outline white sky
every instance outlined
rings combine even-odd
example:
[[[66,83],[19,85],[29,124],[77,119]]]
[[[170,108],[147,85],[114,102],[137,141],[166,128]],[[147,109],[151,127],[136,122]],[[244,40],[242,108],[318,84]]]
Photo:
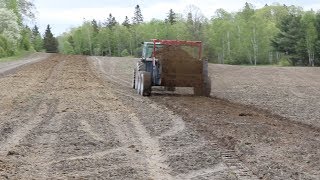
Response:
[[[149,21],[153,18],[160,19],[164,19],[167,15],[168,11],[172,9],[177,13],[183,13],[188,5],[192,4],[200,8],[203,14],[208,18],[212,17],[217,9],[222,8],[230,12],[237,11],[244,7],[245,2],[248,2],[252,4],[257,8],[263,7],[266,4],[272,4],[273,2],[277,2],[283,4],[300,6],[307,10],[311,9],[316,10],[320,9],[320,0],[283,0],[273,1],[265,0],[267,1],[259,0],[91,0],[87,1],[75,0],[34,0],[38,12],[37,15],[37,23],[41,31],[43,32],[47,24],[51,25],[54,34],[58,35],[68,30],[69,28],[78,26],[83,22],[84,18],[88,20],[96,19],[98,21],[104,21],[111,12],[118,22],[122,23],[126,15],[131,19],[134,11],[134,7],[139,3],[145,21]]]

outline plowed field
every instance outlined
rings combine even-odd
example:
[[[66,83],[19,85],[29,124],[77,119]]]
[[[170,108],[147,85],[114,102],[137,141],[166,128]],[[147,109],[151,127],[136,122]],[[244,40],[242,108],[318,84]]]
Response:
[[[320,137],[319,126],[312,124],[319,121],[317,114],[302,115],[295,117],[292,112],[282,113],[285,105],[291,106],[290,100],[278,104],[279,112],[272,108],[274,104],[263,96],[265,89],[270,87],[270,83],[264,82],[265,75],[259,70],[261,78],[257,78],[261,84],[255,86],[257,95],[249,100],[244,100],[256,92],[252,89],[247,92],[241,92],[231,89],[237,82],[224,80],[221,76],[229,73],[229,66],[211,66],[210,71],[213,84],[211,98],[193,96],[190,89],[178,88],[176,92],[167,92],[160,88],[154,88],[151,97],[140,97],[131,87],[132,69],[138,59],[55,55],[49,56],[46,60],[29,64],[0,77],[0,179],[150,179],[310,179],[320,179]],[[271,66],[266,73],[273,74]],[[291,82],[296,81],[290,77],[285,77]],[[243,76],[251,76],[240,71]],[[230,73],[235,76],[236,70]],[[315,73],[311,78],[318,77]],[[304,83],[301,88],[308,86]],[[241,83],[247,82],[242,79]]]

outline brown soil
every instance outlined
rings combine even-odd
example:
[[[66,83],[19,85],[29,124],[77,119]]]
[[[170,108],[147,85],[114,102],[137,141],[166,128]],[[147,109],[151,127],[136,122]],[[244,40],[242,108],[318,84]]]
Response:
[[[311,179],[319,179],[320,175],[320,138],[320,134],[318,129],[289,121],[260,110],[249,109],[245,106],[213,98],[194,97],[187,89],[178,89],[177,93],[167,93],[156,87],[151,98],[140,97],[131,87],[132,70],[137,60],[125,58],[108,58],[75,56],[54,55],[46,60],[25,66],[15,73],[1,78],[0,83],[0,179],[168,179]]]
[[[218,65],[209,65],[209,70],[212,80],[212,95],[219,98],[231,101],[260,108],[265,110],[273,114],[279,115],[300,123],[309,125],[315,127],[320,128],[320,74],[320,68],[302,67],[248,67],[240,66]]]
[[[197,166],[207,161],[209,156],[198,154],[200,153],[210,154],[209,157],[216,157],[213,162],[222,162],[221,167],[223,166],[230,170],[227,174],[231,174],[240,179],[319,179],[320,175],[320,150],[320,138],[319,129],[315,126],[310,126],[302,122],[295,123],[288,117],[282,117],[271,111],[262,109],[258,106],[248,105],[248,106],[237,103],[230,102],[231,100],[224,100],[212,98],[193,97],[191,89],[181,88],[177,89],[176,93],[165,92],[160,88],[153,88],[153,95],[149,98],[144,98],[144,101],[151,104],[155,103],[159,106],[164,107],[165,111],[169,110],[182,119],[185,123],[184,127],[188,133],[178,130],[181,125],[176,127],[177,134],[169,138],[163,140],[169,150],[163,151],[169,153],[169,162],[173,172],[178,174],[192,171],[193,176],[198,173],[197,178],[212,179],[211,174],[206,172],[216,171],[207,167],[207,170],[201,169],[210,165]],[[121,90],[117,89],[122,96],[139,101],[141,97],[136,97],[126,90],[130,85],[132,70],[129,66],[135,64],[135,60],[120,58],[91,58],[97,67],[101,70],[108,81],[114,83],[114,88],[122,86]],[[182,146],[181,151],[177,154],[172,155],[170,150],[174,149],[178,146]],[[211,70],[217,65],[210,65],[210,72],[213,82],[217,73]],[[159,118],[157,117],[155,121],[151,118],[147,120],[149,125],[158,124]],[[274,85],[270,82],[264,86],[259,86],[262,92],[264,88]],[[251,96],[242,91],[238,91],[238,96]],[[214,156],[213,150],[218,151],[218,156]],[[213,88],[221,89],[221,87],[216,87],[217,84],[213,84]],[[211,96],[217,96],[216,91],[214,91]],[[273,67],[269,67],[267,71],[272,71]],[[225,74],[231,73],[227,68]],[[112,68],[112,77],[109,73]],[[227,179],[232,177],[223,176]],[[226,75],[226,79],[231,77]],[[259,103],[258,98],[255,103]],[[156,131],[153,128],[151,132]],[[126,63],[126,67],[122,66]],[[245,77],[249,79],[251,76]]]
[[[193,57],[193,56],[179,46],[164,46],[163,48],[157,51],[156,52],[156,58],[157,58],[161,61],[197,61],[198,59]]]

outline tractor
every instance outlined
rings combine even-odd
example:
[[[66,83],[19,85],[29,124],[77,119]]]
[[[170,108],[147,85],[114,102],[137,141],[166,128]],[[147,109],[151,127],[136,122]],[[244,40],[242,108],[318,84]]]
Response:
[[[143,42],[142,58],[137,63],[133,73],[132,88],[136,89],[138,93],[143,96],[151,96],[152,86],[163,86],[168,91],[175,91],[175,87],[193,87],[194,93],[197,96],[210,96],[211,88],[211,81],[208,75],[208,61],[201,59],[202,51],[202,41],[190,41],[168,40],[162,40],[154,39],[150,42]]]

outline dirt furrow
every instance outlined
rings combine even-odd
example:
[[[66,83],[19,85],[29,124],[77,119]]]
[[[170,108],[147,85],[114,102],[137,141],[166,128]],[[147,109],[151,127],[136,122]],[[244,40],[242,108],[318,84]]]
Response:
[[[320,158],[314,158],[319,155],[319,133],[316,129],[275,116],[272,113],[223,100],[211,98],[201,98],[192,96],[188,89],[180,89],[175,93],[167,93],[155,88],[153,95],[149,98],[143,98],[136,96],[136,92],[123,82],[131,82],[132,72],[136,60],[121,58],[98,58],[94,58],[92,63],[95,68],[102,71],[102,75],[112,87],[113,92],[118,95],[122,101],[127,102],[127,106],[135,107],[135,112],[152,137],[158,138],[164,155],[168,156],[166,162],[171,170],[170,174],[175,178],[186,177],[193,179],[201,178],[206,179],[297,179],[315,179],[320,175],[316,171],[320,168],[317,164]],[[176,121],[176,117],[182,119],[183,123]],[[307,152],[311,155],[307,157],[302,155]],[[215,79],[214,72],[210,72],[211,76]],[[225,87],[231,86],[227,81]],[[263,79],[256,78],[262,83]],[[174,113],[174,117],[167,115]],[[108,69],[113,66],[112,72]],[[203,139],[204,143],[198,143]]]

